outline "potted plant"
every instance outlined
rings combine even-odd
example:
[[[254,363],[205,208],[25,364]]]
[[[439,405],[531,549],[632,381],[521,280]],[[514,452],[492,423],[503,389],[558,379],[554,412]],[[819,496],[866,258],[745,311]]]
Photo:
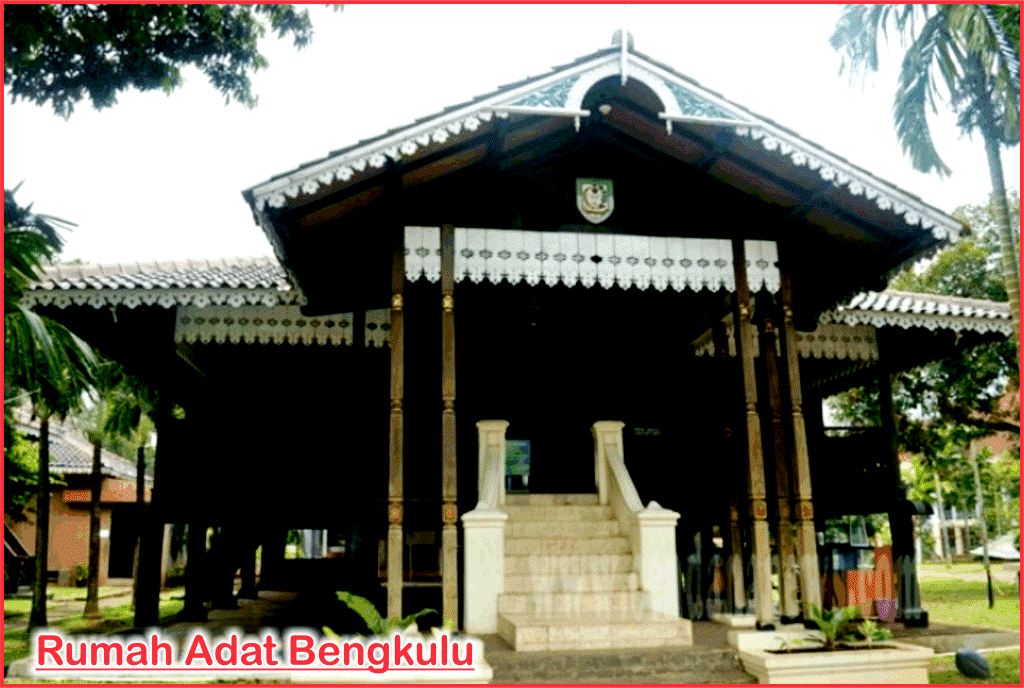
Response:
[[[863,620],[857,623],[860,612],[857,607],[823,610],[813,607],[812,618],[818,627],[817,633],[805,636],[799,643],[783,642],[780,648],[747,647],[740,649],[740,659],[745,671],[755,676],[760,683],[928,683],[928,665],[934,652],[929,648],[890,641],[892,633],[872,620]]]

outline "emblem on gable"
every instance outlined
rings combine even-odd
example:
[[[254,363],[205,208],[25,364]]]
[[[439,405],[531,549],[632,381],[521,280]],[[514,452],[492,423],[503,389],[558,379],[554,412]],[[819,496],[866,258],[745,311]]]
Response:
[[[599,224],[608,218],[614,209],[613,184],[610,179],[584,178],[576,178],[576,193],[577,207],[585,219],[594,224]]]

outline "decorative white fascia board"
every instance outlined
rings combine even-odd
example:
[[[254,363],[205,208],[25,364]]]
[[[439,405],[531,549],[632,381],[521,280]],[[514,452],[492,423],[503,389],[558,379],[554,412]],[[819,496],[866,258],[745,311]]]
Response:
[[[853,196],[864,196],[875,203],[881,210],[890,211],[899,216],[909,225],[919,225],[924,229],[930,229],[935,237],[941,240],[950,240],[958,238],[961,228],[960,224],[939,211],[930,208],[903,192],[823,150],[806,142],[748,111],[702,88],[686,82],[668,71],[637,56],[632,56],[635,71],[641,64],[650,72],[678,89],[682,89],[712,104],[729,118],[752,122],[747,126],[735,126],[736,133],[760,142],[766,150],[777,151],[788,158],[794,165],[807,167],[818,172],[820,177],[838,187],[843,187]]]
[[[297,305],[269,305],[257,304],[240,306],[211,306],[181,305],[177,310],[174,338],[176,343],[289,344],[353,346],[353,313],[349,312],[310,317],[304,316]],[[367,311],[364,329],[364,345],[370,347],[380,348],[389,344],[390,308]]]
[[[895,327],[906,329],[918,327],[933,331],[942,329],[956,332],[971,331],[983,334],[998,333],[1010,337],[1013,333],[1013,323],[1008,319],[1000,319],[928,313],[898,312],[843,309],[831,315],[832,320],[852,325],[861,324],[870,325],[877,328],[884,327]]]
[[[455,228],[455,280],[500,282],[575,286],[574,285],[647,289],[652,286],[656,289],[730,291],[735,288],[731,239],[717,239],[567,232]],[[406,278],[413,282],[422,277],[435,283],[440,277],[440,236],[438,227],[405,227]],[[750,289],[755,292],[763,288],[773,293],[778,291],[780,282],[776,242],[745,239]]]
[[[211,304],[239,307],[245,305],[262,304],[268,306],[294,304],[299,305],[303,304],[302,294],[296,290],[262,289],[205,289],[191,288],[155,289],[73,289],[32,290],[23,295],[21,302],[28,306],[55,306],[62,309],[72,305],[99,308],[117,306],[132,308],[157,305],[166,308],[189,305],[204,307]]]
[[[281,178],[269,181],[252,188],[254,208],[258,211],[268,207],[283,207],[290,198],[295,198],[302,194],[312,194],[337,180],[345,182],[360,174],[382,168],[388,159],[398,160],[414,154],[422,149],[441,144],[464,130],[475,130],[495,116],[494,108],[539,106],[543,108],[566,109],[562,97],[545,101],[541,95],[567,81],[575,81],[576,77],[602,63],[616,60],[615,55],[598,57],[584,63],[567,68],[421,123],[403,129],[396,133],[321,162],[295,171]],[[536,103],[529,97],[534,95],[539,95]]]
[[[384,138],[252,188],[254,207],[258,212],[267,207],[283,207],[290,198],[316,193],[321,187],[339,180],[345,183],[357,175],[382,168],[388,159],[398,160],[425,148],[442,144],[465,129],[474,130],[494,116],[508,116],[508,108],[529,108],[559,116],[574,116],[578,121],[586,93],[601,79],[626,72],[652,89],[663,102],[668,125],[674,117],[695,116],[709,122],[737,120],[728,124],[738,134],[760,142],[766,150],[779,152],[797,166],[804,166],[817,172],[822,179],[856,196],[865,196],[881,209],[901,216],[904,222],[931,230],[936,239],[949,240],[959,237],[960,225],[950,218],[867,173],[740,107],[630,52],[625,68],[617,54],[609,54],[563,69],[510,90],[468,105],[457,110],[402,130]]]
[[[879,357],[875,327],[860,325],[830,324],[821,324],[812,332],[796,332],[795,337],[798,353],[801,358],[877,361]],[[715,351],[710,328],[691,343],[696,357],[715,356]],[[726,335],[729,357],[737,356],[734,332],[733,317],[730,313],[722,319],[726,324]],[[753,324],[747,323],[747,336],[752,338],[754,357],[760,357],[760,348],[757,344],[758,330]],[[776,344],[775,348],[777,356],[782,356],[780,330],[775,328]]]

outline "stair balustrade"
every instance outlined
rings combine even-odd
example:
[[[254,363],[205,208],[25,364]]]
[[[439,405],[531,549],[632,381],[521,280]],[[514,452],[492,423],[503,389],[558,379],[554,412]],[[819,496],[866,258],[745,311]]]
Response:
[[[503,420],[484,420],[477,422],[479,454],[478,471],[478,502],[475,508],[462,516],[464,535],[464,629],[470,633],[497,633],[497,597],[504,592],[504,532],[508,515],[502,509],[505,503],[505,438],[508,422]]]
[[[624,462],[622,430],[625,424],[620,421],[598,421],[592,426],[595,456],[595,476],[600,504],[609,505],[630,541],[641,589],[646,595],[650,611],[671,616],[679,616],[679,591],[675,531],[680,514],[664,508],[652,500],[645,509]]]

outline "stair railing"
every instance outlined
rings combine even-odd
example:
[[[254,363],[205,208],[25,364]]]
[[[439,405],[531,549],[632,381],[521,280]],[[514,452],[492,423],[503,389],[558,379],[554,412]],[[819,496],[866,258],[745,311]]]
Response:
[[[677,577],[677,563],[675,530],[679,517],[678,513],[661,507],[657,502],[651,501],[645,509],[624,462],[622,430],[625,424],[620,421],[598,421],[592,427],[595,446],[595,476],[600,504],[608,505],[629,539],[642,591],[646,592],[646,602],[650,611],[675,617],[679,616],[679,585]]]
[[[464,535],[464,629],[470,633],[497,633],[497,598],[504,590],[504,530],[508,515],[502,510],[505,504],[505,434],[509,423],[504,420],[484,420],[478,422],[478,502],[475,508],[462,516]]]

